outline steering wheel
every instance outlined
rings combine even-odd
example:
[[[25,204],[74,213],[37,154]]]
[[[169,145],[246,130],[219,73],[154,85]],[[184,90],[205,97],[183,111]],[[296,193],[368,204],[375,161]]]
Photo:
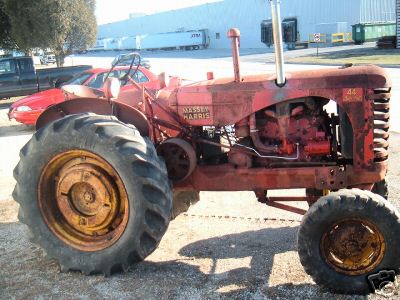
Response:
[[[121,81],[121,86],[126,85],[126,84],[129,80],[135,76],[140,66],[141,61],[141,57],[139,53],[133,52],[135,53],[130,53],[122,56],[119,58],[115,64],[116,66],[121,61],[123,61],[128,58],[132,57],[131,60],[131,64],[130,62],[129,68],[125,75],[120,79]],[[131,75],[131,72],[132,70],[135,65],[135,69]],[[137,64],[136,62],[137,60]]]
[[[128,72],[123,76],[120,78],[121,82],[121,86],[126,84],[129,79],[129,77],[134,77],[136,74],[140,66],[141,62],[141,58],[140,54],[136,52],[132,52],[121,56],[118,59],[112,66],[110,70],[107,74],[104,80],[104,82],[105,82],[111,73],[120,62],[130,58],[131,56],[131,63],[130,63]],[[135,66],[135,70],[131,75],[130,73],[134,66]],[[124,82],[122,85],[122,81],[124,81]],[[137,63],[134,62],[137,60]]]

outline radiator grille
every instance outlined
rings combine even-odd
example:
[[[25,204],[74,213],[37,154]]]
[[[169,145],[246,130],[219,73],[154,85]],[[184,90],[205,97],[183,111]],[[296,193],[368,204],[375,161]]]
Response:
[[[390,114],[389,116],[390,100],[390,88],[380,88],[374,90],[373,100],[374,100],[373,106],[374,112],[374,161],[379,162],[388,159],[388,150],[389,126],[389,122]]]

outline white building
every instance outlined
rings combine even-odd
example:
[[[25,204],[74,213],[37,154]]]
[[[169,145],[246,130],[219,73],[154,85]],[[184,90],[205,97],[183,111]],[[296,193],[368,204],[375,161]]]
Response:
[[[99,26],[98,39],[126,37],[144,34],[151,34],[204,29],[208,29],[211,48],[230,48],[225,35],[230,27],[238,27],[241,32],[241,48],[262,48],[266,46],[261,41],[261,32],[260,25],[262,21],[271,18],[269,0],[225,0],[218,2],[210,3],[198,6],[144,16]],[[291,18],[297,18],[299,41],[307,41],[310,34],[323,30],[332,32],[321,32],[324,33],[333,33],[337,30],[351,32],[351,25],[359,23],[378,22],[396,22],[396,0],[281,0],[281,13],[282,19]]]
[[[397,13],[396,22],[397,30],[396,28],[397,42],[397,48],[399,48],[400,50],[400,0],[397,0],[396,9],[396,15]]]

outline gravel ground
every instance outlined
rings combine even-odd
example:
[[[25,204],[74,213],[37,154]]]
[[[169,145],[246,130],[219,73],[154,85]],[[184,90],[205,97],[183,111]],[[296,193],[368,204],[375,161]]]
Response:
[[[367,297],[335,295],[320,289],[303,270],[296,249],[296,236],[300,221],[300,217],[294,214],[267,207],[257,202],[253,194],[245,192],[229,193],[202,192],[200,202],[189,210],[187,214],[180,216],[172,222],[158,249],[143,262],[136,265],[128,272],[107,278],[100,276],[84,276],[79,273],[60,273],[57,263],[44,257],[42,251],[28,240],[25,225],[20,224],[17,219],[18,204],[12,200],[11,193],[14,182],[12,178],[12,170],[18,159],[18,151],[30,137],[33,129],[7,120],[5,116],[8,104],[3,102],[0,107],[0,299],[177,299],[330,299],[381,299],[376,294]],[[400,134],[392,133],[391,138],[389,182],[390,200],[400,209],[400,172],[398,167],[400,159]],[[279,220],[263,220],[266,218],[275,218]],[[283,221],[279,219],[289,219],[292,221]]]
[[[300,217],[296,215],[264,206],[256,201],[252,193],[243,192],[233,193],[219,193],[203,192],[199,203],[191,208],[188,213],[179,217],[172,222],[158,249],[143,262],[136,265],[129,272],[106,278],[102,276],[84,276],[79,273],[60,273],[57,263],[44,257],[42,251],[35,245],[29,242],[25,225],[20,224],[17,219],[18,204],[11,199],[0,201],[0,299],[58,298],[63,299],[136,299],[217,299],[221,298],[252,299],[381,299],[376,295],[365,297],[334,295],[319,288],[303,270],[296,251],[296,238]],[[400,180],[400,173],[397,167],[400,156],[400,134],[392,134],[391,140],[392,144],[390,162],[392,166],[388,175],[390,194],[390,199],[399,208]],[[291,219],[292,221],[270,221],[263,218]]]

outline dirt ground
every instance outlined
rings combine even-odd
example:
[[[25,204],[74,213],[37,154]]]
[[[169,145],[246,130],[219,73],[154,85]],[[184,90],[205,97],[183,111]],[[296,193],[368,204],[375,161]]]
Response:
[[[0,299],[217,299],[382,299],[386,299],[375,294],[366,297],[335,295],[320,289],[304,271],[297,254],[296,237],[301,218],[300,216],[265,206],[257,202],[253,194],[248,192],[226,193],[201,192],[201,201],[190,209],[187,214],[180,216],[171,223],[168,230],[156,251],[143,262],[132,267],[129,272],[106,278],[102,276],[85,276],[79,273],[60,273],[57,263],[44,257],[42,251],[34,244],[30,242],[25,225],[20,224],[17,218],[18,204],[12,200],[11,193],[14,184],[11,167],[3,168],[3,166],[14,166],[18,160],[17,152],[31,136],[32,128],[13,122],[9,122],[5,116],[9,103],[1,102],[0,107],[0,272]],[[390,168],[388,179],[390,200],[400,209],[400,133],[391,133]]]
[[[159,299],[355,299],[381,299],[376,294],[366,297],[334,295],[319,288],[303,270],[296,251],[296,236],[299,225],[300,216],[266,207],[258,203],[253,195],[247,192],[231,193],[207,193],[203,192],[199,203],[191,208],[187,214],[180,216],[172,222],[158,249],[143,262],[136,265],[128,272],[107,278],[100,276],[87,277],[79,273],[60,273],[56,262],[45,258],[41,250],[29,241],[26,228],[17,219],[18,204],[11,199],[0,201],[0,299],[7,299]],[[400,207],[400,172],[397,166],[400,159],[400,134],[392,134],[391,139],[392,146],[390,159],[391,167],[388,177],[391,201]],[[274,218],[292,221],[272,220]]]

